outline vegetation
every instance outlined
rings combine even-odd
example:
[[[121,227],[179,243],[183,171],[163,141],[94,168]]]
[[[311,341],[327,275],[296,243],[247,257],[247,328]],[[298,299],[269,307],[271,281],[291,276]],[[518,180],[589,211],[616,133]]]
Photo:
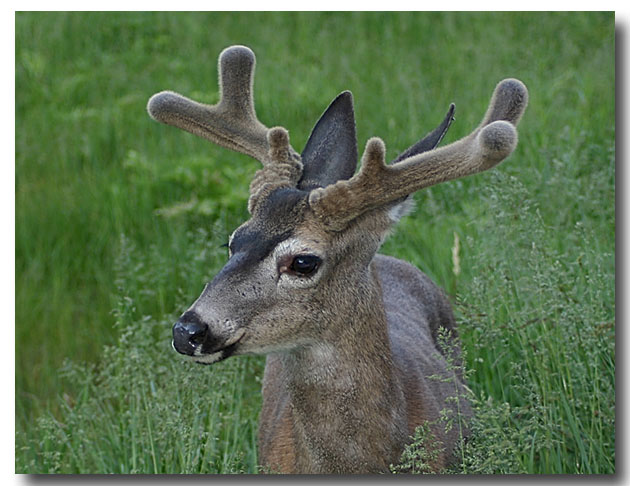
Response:
[[[354,94],[360,147],[372,134],[385,138],[389,160],[439,123],[451,100],[457,104],[456,119],[444,144],[465,134],[479,122],[496,82],[505,77],[521,78],[530,89],[530,105],[519,127],[520,144],[514,154],[495,171],[427,189],[415,195],[417,210],[401,222],[381,251],[413,262],[450,293],[455,305],[476,414],[471,439],[462,445],[459,473],[615,473],[615,180],[614,17],[613,13],[16,13],[16,471],[24,473],[165,473],[256,472],[255,440],[263,357],[237,357],[207,368],[186,363],[170,350],[170,325],[225,261],[227,235],[245,218],[248,185],[257,162],[148,119],[144,108],[149,95],[168,88],[209,103],[217,101],[216,58],[230,44],[250,45],[258,57],[255,92],[257,112],[263,123],[288,127],[294,148],[302,148],[316,119],[336,93],[349,88]],[[398,471],[424,472],[421,429]]]

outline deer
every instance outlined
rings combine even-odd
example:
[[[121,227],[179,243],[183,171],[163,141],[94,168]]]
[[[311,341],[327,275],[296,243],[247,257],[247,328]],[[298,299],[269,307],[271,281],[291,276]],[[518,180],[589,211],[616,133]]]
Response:
[[[316,123],[301,154],[291,146],[287,129],[280,126],[269,128],[258,120],[254,107],[253,86],[256,57],[250,48],[238,45],[223,50],[218,59],[220,102],[210,106],[171,91],[162,91],[149,98],[147,109],[152,119],[187,131],[228,149],[254,158],[263,164],[252,179],[248,204],[250,218],[229,236],[227,262],[172,327],[172,348],[195,362],[208,365],[239,355],[266,355],[258,439],[258,459],[261,472],[299,474],[359,474],[389,472],[419,426],[428,425],[432,438],[431,471],[438,472],[453,463],[458,442],[467,430],[441,427],[439,418],[445,409],[469,418],[472,413],[460,367],[449,367],[444,344],[452,344],[457,359],[461,358],[454,313],[445,293],[414,265],[377,252],[396,223],[412,210],[415,191],[493,168],[513,152],[517,144],[516,127],[528,103],[528,90],[522,82],[510,77],[497,84],[482,122],[468,135],[443,147],[438,146],[454,118],[454,103],[439,126],[387,164],[384,141],[376,137],[368,139],[357,171],[358,149],[352,92],[344,91],[333,100]]]

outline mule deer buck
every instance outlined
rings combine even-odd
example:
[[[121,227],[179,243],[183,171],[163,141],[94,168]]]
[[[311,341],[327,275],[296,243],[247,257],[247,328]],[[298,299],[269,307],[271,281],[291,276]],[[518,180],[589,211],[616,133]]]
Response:
[[[358,157],[352,94],[344,91],[330,104],[316,124],[300,156],[291,146],[285,128],[268,128],[257,119],[252,96],[255,56],[248,47],[234,46],[222,51],[219,61],[220,102],[213,106],[201,104],[169,91],[157,93],[148,102],[148,112],[154,120],[178,127],[262,162],[250,186],[248,207],[251,217],[229,237],[229,261],[173,326],[173,348],[197,362],[209,364],[240,354],[267,354],[262,390],[263,404],[259,426],[259,460],[264,471],[290,473],[367,473],[387,471],[390,464],[396,464],[416,427],[430,423],[436,454],[431,466],[437,472],[450,462],[461,431],[454,428],[447,433],[439,425],[440,411],[456,407],[450,397],[460,396],[458,412],[469,417],[471,408],[461,394],[464,387],[462,374],[450,368],[437,336],[443,327],[454,340],[456,332],[453,314],[445,295],[424,274],[406,262],[376,253],[389,230],[411,208],[411,195],[419,189],[490,169],[507,157],[517,145],[516,125],[525,109],[528,97],[525,85],[513,78],[498,83],[482,123],[469,135],[447,146],[436,148],[453,120],[454,104],[437,128],[386,166],[384,144],[380,138],[368,139],[359,171],[354,174]],[[434,376],[450,376],[448,380],[430,379]]]

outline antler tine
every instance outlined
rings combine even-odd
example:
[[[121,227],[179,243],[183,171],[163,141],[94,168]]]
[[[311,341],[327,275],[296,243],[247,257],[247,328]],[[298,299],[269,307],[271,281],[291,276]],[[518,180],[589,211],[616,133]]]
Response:
[[[528,96],[525,84],[515,79],[507,79],[497,85],[488,109],[481,124],[469,135],[449,145],[416,155],[389,166],[385,164],[385,145],[380,138],[372,138],[367,142],[360,171],[347,181],[340,181],[325,188],[313,190],[309,196],[309,203],[312,209],[330,229],[341,230],[353,219],[366,211],[392,203],[423,188],[490,169],[510,155],[517,143],[517,133],[514,125],[519,121],[527,105]]]
[[[276,189],[296,186],[303,172],[303,168],[301,157],[293,151],[290,145],[288,132],[283,127],[274,127],[268,131],[269,155],[270,163],[257,171],[250,185],[250,197],[248,203],[248,210],[252,215],[259,201],[267,196]]]
[[[525,85],[520,80],[513,78],[509,78],[501,81],[496,86],[488,109],[477,131],[494,121],[501,120],[507,121],[516,126],[520,120],[528,104],[528,91]]]
[[[253,100],[253,82],[255,66],[255,54],[246,46],[232,46],[222,51],[219,58],[219,72],[220,102],[216,105],[202,104],[170,91],[163,91],[152,96],[148,102],[147,109],[151,117],[157,121],[180,128],[232,150],[249,155],[265,165],[269,160],[269,147],[267,139],[268,128],[256,118]]]

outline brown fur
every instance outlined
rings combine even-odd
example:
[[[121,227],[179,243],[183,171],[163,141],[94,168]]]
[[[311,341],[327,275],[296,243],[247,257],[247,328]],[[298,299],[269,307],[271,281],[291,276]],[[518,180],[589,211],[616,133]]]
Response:
[[[348,334],[347,343],[341,335],[336,341],[337,347],[353,347],[350,357],[354,376],[350,387],[338,376],[319,385],[296,386],[291,383],[297,377],[306,381],[299,368],[299,360],[286,359],[286,355],[272,355],[268,357],[263,388],[264,403],[260,421],[260,437],[259,446],[261,463],[271,471],[286,472],[369,472],[386,471],[389,464],[393,464],[416,427],[428,421],[435,424],[431,429],[439,444],[445,449],[434,464],[435,469],[443,468],[449,461],[458,436],[455,430],[446,437],[438,421],[439,411],[445,407],[445,398],[456,394],[451,384],[446,385],[427,380],[426,376],[436,373],[449,376],[436,358],[439,352],[428,331],[420,341],[417,333],[423,334],[422,329],[398,328],[395,312],[390,312],[390,316],[384,315],[362,319],[361,313],[355,313],[355,319],[345,315],[339,322],[349,329],[359,325],[358,319],[370,324],[366,331],[372,333],[369,344],[356,350],[357,337],[354,332]],[[295,448],[304,440],[300,417],[307,417],[321,428],[321,422],[316,420],[322,408],[335,436],[330,441],[339,443],[338,434],[345,434],[340,445],[359,441],[376,446],[362,459],[356,458],[353,463],[342,457],[334,457],[333,462],[339,470],[324,469],[311,464],[309,471],[296,467]],[[380,282],[390,282],[393,273],[399,276],[407,274],[412,292],[402,289],[406,297],[421,297],[420,305],[415,301],[409,305],[435,320],[427,326],[455,325],[448,304],[442,293],[411,266],[393,258],[377,255],[372,264],[374,271],[380,274]],[[380,298],[386,299],[385,309],[399,308],[400,296],[395,285]],[[349,405],[355,419],[343,417],[344,428],[334,422],[334,416]],[[464,416],[470,416],[470,406],[462,396],[461,403]],[[391,319],[389,334],[379,334],[378,329],[387,330],[387,323],[380,319]],[[442,314],[451,315],[448,321],[437,321]],[[322,402],[333,402],[332,413]],[[426,355],[421,360],[426,362],[418,362],[419,353]],[[423,308],[424,303],[426,309],[437,310],[428,314]],[[315,431],[311,431],[310,438],[319,434]],[[397,423],[392,436],[392,422]],[[460,394],[463,390],[463,383],[459,382]],[[337,391],[334,384],[343,383]],[[403,392],[397,399],[398,388]],[[359,415],[369,413],[369,418]],[[313,452],[301,452],[306,456]],[[344,310],[336,308],[342,315]]]

